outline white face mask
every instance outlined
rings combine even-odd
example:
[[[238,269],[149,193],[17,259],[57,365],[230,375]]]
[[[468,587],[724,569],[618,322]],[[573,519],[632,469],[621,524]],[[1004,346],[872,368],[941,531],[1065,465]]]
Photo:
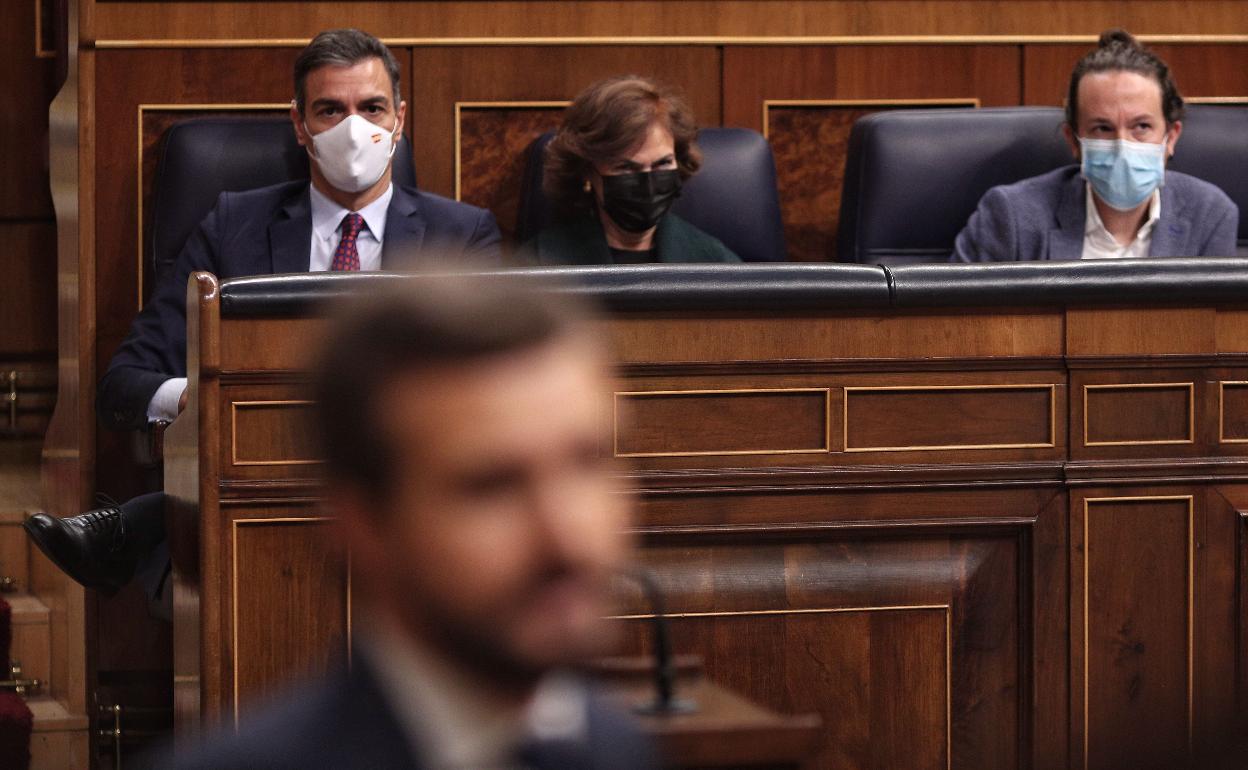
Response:
[[[394,135],[400,129],[397,124],[393,132],[376,125],[358,115],[350,115],[333,127],[318,134],[312,135],[312,148],[309,152],[328,182],[335,188],[345,192],[358,193],[377,183],[388,167],[395,148]],[[311,134],[304,122],[305,131]]]

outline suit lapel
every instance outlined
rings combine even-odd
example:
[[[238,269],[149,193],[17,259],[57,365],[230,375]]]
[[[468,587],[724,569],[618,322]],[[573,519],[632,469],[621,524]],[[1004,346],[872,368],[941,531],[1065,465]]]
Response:
[[[1086,185],[1081,175],[1077,173],[1063,186],[1056,214],[1056,227],[1049,232],[1047,260],[1076,260],[1081,259],[1086,221]]]
[[[312,230],[309,187],[303,186],[299,192],[286,201],[277,220],[269,226],[269,243],[272,262],[272,272],[276,274],[309,272]]]
[[[1183,200],[1169,184],[1161,187],[1161,206],[1159,219],[1154,226],[1149,252],[1149,257],[1168,257],[1183,256],[1185,251],[1189,251],[1187,241],[1191,227],[1191,223]]]
[[[426,227],[426,222],[420,211],[419,201],[416,195],[395,183],[390,204],[388,208],[382,252],[382,269],[393,270],[411,260],[420,250],[424,242]]]

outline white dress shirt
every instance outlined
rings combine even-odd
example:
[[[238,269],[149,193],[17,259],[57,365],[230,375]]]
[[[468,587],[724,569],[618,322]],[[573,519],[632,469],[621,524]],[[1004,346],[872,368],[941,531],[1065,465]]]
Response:
[[[1086,195],[1087,202],[1086,207],[1085,233],[1081,259],[1104,259],[1145,258],[1149,256],[1152,234],[1160,215],[1161,205],[1160,189],[1154,191],[1150,201],[1148,218],[1137,232],[1135,238],[1127,245],[1119,244],[1112,234],[1106,228],[1094,202],[1092,189],[1089,183]]]
[[[492,770],[515,767],[514,752],[523,740],[583,740],[588,728],[587,691],[577,680],[554,673],[543,678],[527,704],[517,704],[495,698],[441,656],[415,642],[392,625],[375,620],[357,635],[357,653],[366,659],[378,681],[381,692],[422,766],[438,770]]]
[[[310,193],[312,228],[309,267],[310,272],[328,271],[341,238],[340,224],[350,211],[340,206],[309,184]],[[359,234],[356,241],[361,271],[380,270],[387,211],[393,194],[393,185],[388,185],[382,195],[358,211],[366,225]],[[171,421],[177,417],[180,398],[187,385],[186,377],[170,378],[161,384],[149,402],[146,415],[150,423],[160,420]]]

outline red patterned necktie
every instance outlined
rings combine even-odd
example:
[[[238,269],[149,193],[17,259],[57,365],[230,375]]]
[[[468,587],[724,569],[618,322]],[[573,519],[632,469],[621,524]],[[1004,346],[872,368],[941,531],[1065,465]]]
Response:
[[[331,264],[331,271],[360,271],[360,263],[357,243],[358,235],[365,226],[363,217],[359,214],[353,212],[344,217],[339,228],[342,234]]]

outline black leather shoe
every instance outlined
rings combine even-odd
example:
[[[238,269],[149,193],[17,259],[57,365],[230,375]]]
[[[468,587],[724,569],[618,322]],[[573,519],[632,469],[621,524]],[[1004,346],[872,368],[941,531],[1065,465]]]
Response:
[[[58,567],[81,585],[112,595],[127,583],[134,574],[138,559],[134,548],[127,547],[128,536],[126,518],[119,506],[111,506],[71,517],[61,518],[44,514],[36,514],[23,523],[24,528],[41,551]]]

